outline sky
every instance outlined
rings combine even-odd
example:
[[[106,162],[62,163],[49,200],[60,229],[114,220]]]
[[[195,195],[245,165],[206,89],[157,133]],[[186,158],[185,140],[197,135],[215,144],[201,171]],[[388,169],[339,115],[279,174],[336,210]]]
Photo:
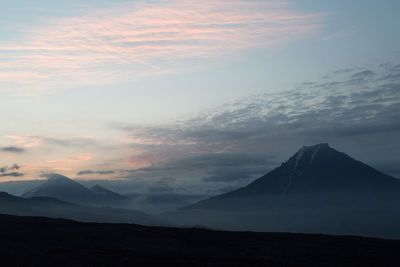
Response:
[[[90,0],[84,1],[71,0],[53,1],[3,0],[0,14],[0,182],[44,179],[50,173],[59,173],[78,180],[106,180],[110,182],[123,182],[125,191],[152,192],[182,192],[190,194],[216,194],[242,186],[278,166],[302,146],[324,142],[388,174],[400,177],[400,39],[400,2],[395,0],[376,1],[368,0],[294,0],[280,1],[244,0],[204,1],[182,0],[121,1]]]

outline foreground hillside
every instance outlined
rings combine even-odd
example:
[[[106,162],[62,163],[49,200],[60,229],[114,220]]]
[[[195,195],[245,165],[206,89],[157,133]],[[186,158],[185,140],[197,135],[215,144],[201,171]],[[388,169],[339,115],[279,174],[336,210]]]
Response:
[[[214,231],[202,229],[185,229],[158,227],[146,227],[137,225],[80,223],[66,220],[34,217],[21,217],[5,215],[0,215],[0,227],[8,230],[0,232],[0,252],[2,256],[0,262],[2,266],[16,265],[43,266],[119,266],[123,265],[154,266],[258,266],[262,265],[279,266],[396,266],[400,259],[400,241],[368,238],[276,233],[234,232]]]

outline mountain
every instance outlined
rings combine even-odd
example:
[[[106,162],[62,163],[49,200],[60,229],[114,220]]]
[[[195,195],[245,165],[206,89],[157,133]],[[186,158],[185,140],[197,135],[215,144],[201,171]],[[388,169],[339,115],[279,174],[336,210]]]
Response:
[[[351,198],[358,197],[365,197],[370,198],[369,193],[378,194],[386,194],[391,193],[395,195],[400,193],[400,180],[382,173],[374,169],[363,163],[352,158],[347,155],[332,148],[325,143],[312,146],[304,146],[287,161],[281,164],[282,165],[244,187],[228,193],[202,201],[186,208],[217,208],[227,199],[267,197],[281,201],[288,199],[306,198],[311,199],[323,197],[336,197],[340,195],[350,194]],[[265,203],[254,203],[254,205],[263,207]]]
[[[96,185],[89,189],[77,182],[64,176],[57,174],[51,174],[48,180],[22,195],[22,197],[28,198],[35,197],[51,197],[65,201],[79,204],[100,205],[107,205],[116,206],[120,205],[122,201],[126,200],[127,198],[103,187]]]
[[[104,187],[97,184],[95,186],[91,187],[91,191],[97,194],[97,196],[104,200],[108,200],[123,201],[129,198],[126,198],[128,197],[116,193]]]
[[[4,192],[0,192],[0,214],[6,214],[24,216],[40,216],[54,218],[62,218],[88,222],[126,223],[133,223],[147,225],[165,225],[164,221],[140,211],[128,210],[102,207],[102,208],[80,205],[64,202],[54,198],[46,197],[39,197],[27,198],[17,197]]]
[[[70,202],[77,203],[82,203],[95,202],[100,201],[100,198],[93,192],[87,188],[77,182],[64,176],[56,174],[52,174],[48,180],[42,184],[29,191],[21,196],[26,198],[35,197],[51,197]]]
[[[43,180],[21,180],[17,181],[14,181],[0,182],[0,191],[3,192],[7,192],[14,195],[21,195],[33,188],[38,186],[43,183]]]
[[[278,231],[337,234],[351,234],[388,237],[400,237],[400,180],[382,173],[332,148],[327,143],[310,146],[304,146],[288,160],[275,169],[244,187],[234,191],[210,198],[182,208],[175,212],[165,214],[165,217],[183,224],[202,224],[210,227],[235,230]]]

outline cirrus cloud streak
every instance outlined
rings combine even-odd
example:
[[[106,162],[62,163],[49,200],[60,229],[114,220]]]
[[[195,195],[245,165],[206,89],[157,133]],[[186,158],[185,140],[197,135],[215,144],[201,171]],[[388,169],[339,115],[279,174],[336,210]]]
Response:
[[[58,87],[112,83],[144,75],[180,71],[190,62],[192,66],[213,58],[253,48],[264,48],[309,36],[319,28],[318,20],[322,14],[308,14],[290,11],[288,4],[274,1],[245,1],[241,0],[211,1],[177,0],[179,1],[133,2],[107,9],[95,9],[74,17],[49,19],[43,26],[25,29],[21,40],[17,40],[7,43],[0,43],[0,52],[6,55],[0,63],[0,91],[13,91],[20,94],[36,93],[54,89]]]

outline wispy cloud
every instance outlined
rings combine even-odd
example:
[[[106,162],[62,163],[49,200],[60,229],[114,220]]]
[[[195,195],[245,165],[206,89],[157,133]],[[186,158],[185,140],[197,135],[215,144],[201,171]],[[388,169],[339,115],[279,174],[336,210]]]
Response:
[[[49,160],[46,162],[51,163],[56,163],[60,166],[68,166],[76,164],[81,164],[91,160],[96,157],[96,154],[89,153],[85,153],[83,154],[79,154],[78,156],[74,157],[58,159]]]
[[[341,30],[334,33],[332,33],[328,35],[323,38],[324,41],[330,41],[336,39],[341,39],[347,37],[356,33],[359,28],[359,26],[353,25]]]
[[[87,136],[60,137],[49,136],[45,136],[33,135],[28,134],[26,135],[8,135],[4,137],[13,141],[19,146],[15,147],[23,150],[18,152],[22,152],[26,149],[36,147],[42,145],[53,145],[67,147],[84,147],[95,144],[95,141],[93,137]],[[10,150],[13,150],[13,147],[9,147]],[[13,151],[16,152],[18,151]]]
[[[23,148],[29,148],[37,146],[43,141],[43,138],[33,136],[25,135],[27,136],[8,135],[9,136],[4,136],[8,139],[14,140],[16,144]]]
[[[166,1],[166,0],[145,2],[132,1],[109,9],[95,9],[74,17],[49,19],[43,26],[24,29],[25,35],[19,40],[9,43],[0,42],[0,51],[6,56],[0,65],[0,91],[12,91],[23,94],[35,93],[64,86],[106,83],[146,74],[163,73],[183,68],[188,60],[211,59],[222,55],[234,53],[246,49],[258,47],[267,47],[308,36],[318,29],[318,18],[322,15],[291,11],[288,4],[276,1],[212,0],[201,1],[189,0]]]

